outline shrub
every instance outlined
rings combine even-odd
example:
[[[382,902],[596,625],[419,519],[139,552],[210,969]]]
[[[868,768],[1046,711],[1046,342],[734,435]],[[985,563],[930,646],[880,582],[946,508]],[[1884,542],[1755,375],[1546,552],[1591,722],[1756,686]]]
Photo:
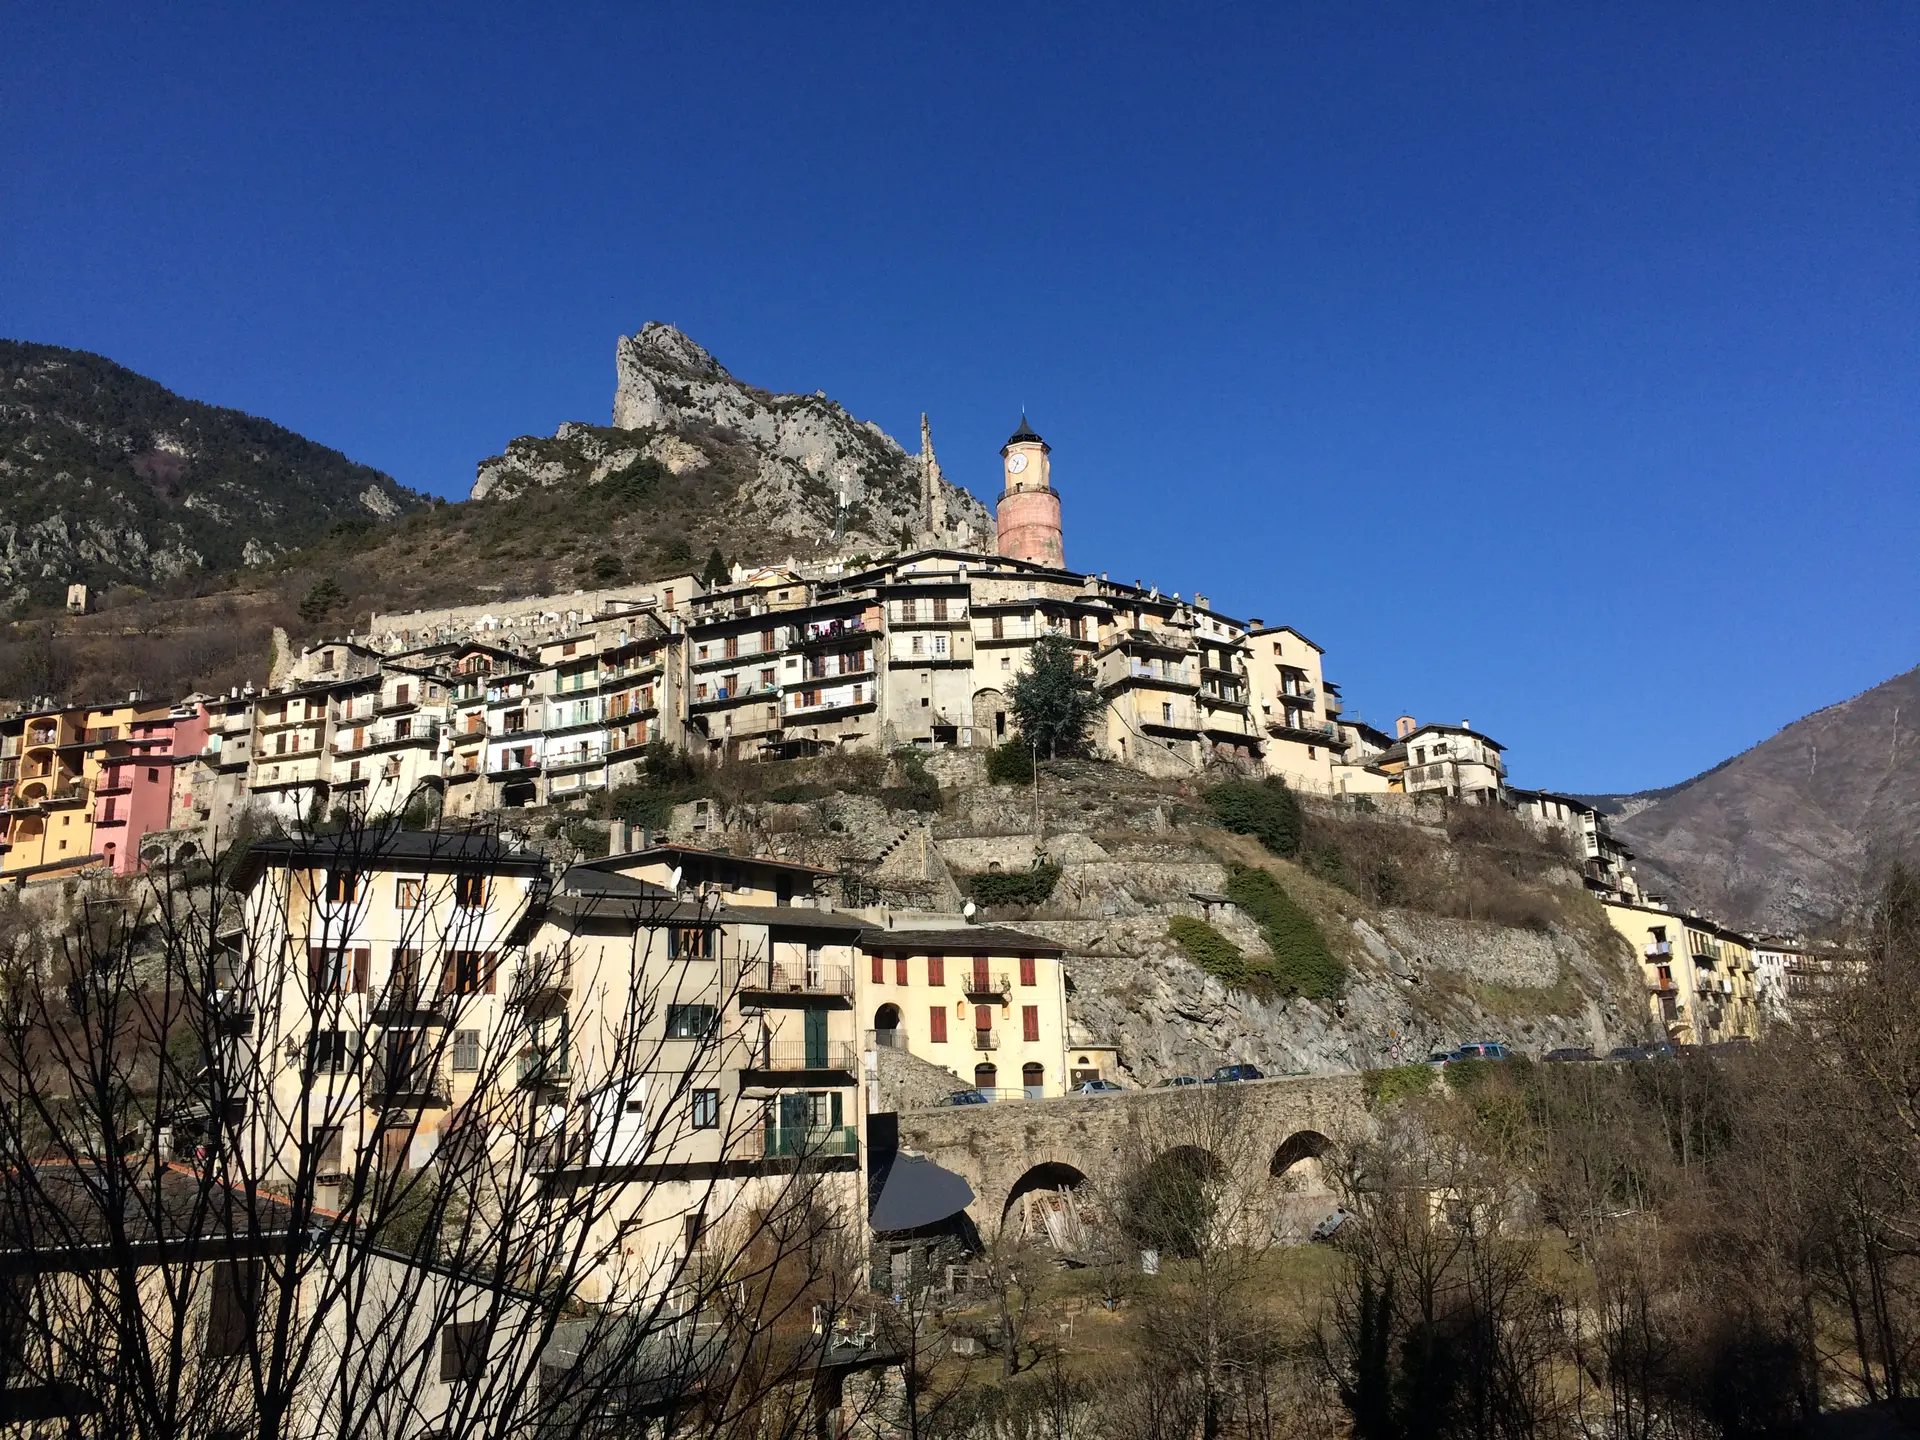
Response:
[[[1409,1095],[1425,1094],[1432,1084],[1433,1072],[1430,1066],[1423,1064],[1409,1064],[1365,1071],[1360,1078],[1368,1110],[1374,1110],[1386,1107]]]
[[[1202,796],[1222,827],[1232,832],[1252,835],[1272,854],[1290,858],[1299,852],[1303,822],[1298,800],[1284,782],[1276,777],[1259,782],[1231,781],[1209,788]]]
[[[577,821],[567,826],[564,833],[567,839],[581,855],[590,860],[605,857],[610,850],[610,837],[605,826],[585,821]]]
[[[1169,933],[1195,966],[1231,985],[1245,986],[1251,977],[1251,971],[1245,956],[1238,946],[1205,921],[1193,917],[1177,915],[1169,918]]]
[[[1227,896],[1259,925],[1271,951],[1273,980],[1283,993],[1322,1000],[1336,996],[1347,978],[1345,968],[1329,949],[1316,921],[1265,871],[1235,865],[1227,885]]]
[[[1031,906],[1044,902],[1053,892],[1061,873],[1060,866],[1049,864],[1042,864],[1027,872],[974,874],[965,881],[965,888],[970,898],[983,907],[1016,905]]]
[[[1033,751],[1023,739],[1017,738],[990,749],[987,759],[986,770],[989,782],[998,785],[1023,785],[1032,783],[1034,779]]]
[[[880,799],[890,808],[935,813],[941,809],[942,797],[938,782],[928,769],[924,754],[911,748],[902,748],[894,753],[893,758],[902,775],[902,785],[883,788]]]

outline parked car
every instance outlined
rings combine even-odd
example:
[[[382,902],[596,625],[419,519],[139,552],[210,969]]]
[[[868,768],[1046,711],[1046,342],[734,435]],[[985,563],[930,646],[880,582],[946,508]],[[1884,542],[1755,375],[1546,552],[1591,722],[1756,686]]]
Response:
[[[1451,1057],[1452,1051],[1437,1050],[1430,1052],[1425,1063],[1436,1065],[1444,1065]]]
[[[1081,1095],[1099,1095],[1120,1093],[1123,1087],[1112,1081],[1103,1078],[1085,1081],[1071,1093]]]
[[[1313,1227],[1309,1239],[1315,1243],[1328,1243],[1342,1227],[1353,1219],[1351,1213],[1342,1208],[1337,1208]]]
[[[1677,1058],[1680,1052],[1671,1041],[1659,1041],[1642,1047],[1642,1058],[1651,1059],[1668,1059]]]
[[[1567,1062],[1594,1061],[1596,1057],[1590,1047],[1561,1047],[1547,1051],[1542,1058],[1548,1062]]]
[[[991,1103],[991,1097],[977,1088],[953,1092],[937,1103],[943,1106],[983,1105]]]
[[[1261,1071],[1253,1064],[1237,1063],[1218,1067],[1205,1083],[1218,1084],[1257,1080],[1264,1078]]]
[[[1449,1063],[1471,1060],[1504,1061],[1513,1058],[1511,1051],[1502,1042],[1467,1042],[1448,1054]]]
[[[1194,1076],[1182,1075],[1163,1080],[1158,1084],[1162,1088],[1172,1088],[1194,1086],[1199,1086],[1203,1082]]]

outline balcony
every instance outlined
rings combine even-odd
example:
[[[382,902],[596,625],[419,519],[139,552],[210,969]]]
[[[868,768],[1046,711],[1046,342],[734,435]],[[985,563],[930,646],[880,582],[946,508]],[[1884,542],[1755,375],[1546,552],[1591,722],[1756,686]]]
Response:
[[[906,1031],[900,1028],[880,1028],[867,1031],[869,1048],[880,1048],[902,1050],[909,1050],[910,1046]]]
[[[735,702],[757,695],[778,695],[778,684],[763,684],[756,682],[733,687],[711,686],[705,696],[697,696],[689,702],[689,709],[695,711]]]
[[[998,1047],[998,1036],[996,1031],[990,1029],[984,1030],[975,1029],[973,1033],[972,1045],[975,1050],[985,1052],[996,1051]]]
[[[369,1017],[374,1023],[386,1026],[412,1026],[424,1023],[442,1025],[449,1023],[460,997],[440,991],[437,987],[419,979],[392,981],[379,988],[369,998]]]
[[[1011,976],[1007,972],[994,973],[969,970],[963,973],[964,993],[970,997],[1006,997],[1012,993]]]
[[[855,617],[848,620],[834,620],[809,624],[794,642],[803,649],[818,645],[831,643],[849,636],[863,636],[869,634],[862,617]]]
[[[850,1001],[854,991],[850,967],[821,963],[813,965],[780,963],[761,958],[744,961],[731,961],[725,968],[723,985],[736,991],[741,1001],[751,1004],[775,1004],[813,999]]]
[[[516,1083],[523,1088],[565,1088],[570,1082],[570,1059],[566,1045],[531,1047],[516,1058]]]
[[[760,1140],[760,1155],[764,1158],[801,1158],[851,1156],[858,1153],[857,1129],[852,1126],[831,1127],[767,1127],[758,1132]]]
[[[824,1043],[778,1041],[765,1044],[749,1055],[741,1067],[742,1071],[763,1075],[814,1075],[830,1073],[846,1076],[849,1084],[856,1069],[854,1046],[845,1041],[831,1040]]]
[[[1296,688],[1282,688],[1278,693],[1282,701],[1292,701],[1302,707],[1309,707],[1314,705],[1318,698],[1315,688],[1309,685]]]
[[[530,957],[519,967],[508,1003],[538,1008],[541,1002],[549,1000],[565,1000],[573,995],[574,987],[570,954],[564,951],[555,954],[550,953]]]
[[[1644,955],[1649,958],[1658,957],[1669,957],[1672,952],[1672,943],[1668,941],[1653,941],[1647,943],[1644,948]]]
[[[371,1104],[412,1108],[441,1107],[450,1104],[451,1085],[446,1068],[435,1060],[388,1052],[376,1055],[367,1084],[367,1098]]]

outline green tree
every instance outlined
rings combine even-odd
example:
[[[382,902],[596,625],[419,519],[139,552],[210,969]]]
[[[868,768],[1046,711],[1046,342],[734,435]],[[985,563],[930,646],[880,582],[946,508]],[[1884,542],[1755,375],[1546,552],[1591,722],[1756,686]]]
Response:
[[[1083,753],[1088,733],[1103,704],[1090,673],[1065,637],[1051,635],[1040,638],[1031,648],[1029,668],[1014,681],[1008,693],[1021,735],[1047,758]]]
[[[329,575],[321,578],[309,589],[299,603],[298,610],[302,620],[309,625],[317,625],[336,609],[346,598],[335,578]]]
[[[701,579],[703,584],[709,588],[723,587],[730,582],[731,574],[719,548],[715,546],[709,553]]]
[[[1290,858],[1299,852],[1302,833],[1302,813],[1296,796],[1277,776],[1258,782],[1232,781],[1209,788],[1203,797],[1222,827],[1232,832],[1253,835],[1270,853]]]

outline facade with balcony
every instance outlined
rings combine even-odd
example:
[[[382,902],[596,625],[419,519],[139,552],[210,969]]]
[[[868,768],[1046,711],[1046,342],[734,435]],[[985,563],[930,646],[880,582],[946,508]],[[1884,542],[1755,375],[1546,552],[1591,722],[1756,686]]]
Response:
[[[1505,798],[1504,746],[1469,727],[1430,723],[1410,728],[1399,743],[1405,748],[1398,771],[1401,788],[1409,795],[1431,795],[1483,804],[1498,804]]]
[[[994,1099],[1044,1098],[1066,1094],[1068,1088],[1066,1003],[1062,945],[1006,927],[962,923],[929,929],[923,917],[914,917],[911,928],[889,926],[883,913],[862,935],[856,1003],[872,1047],[902,1049],[953,1074],[956,1089],[978,1087]]]
[[[1519,816],[1539,831],[1564,837],[1588,887],[1605,897],[1633,902],[1641,898],[1638,882],[1629,868],[1634,854],[1612,834],[1608,817],[1591,805],[1576,798],[1539,790],[1509,789],[1508,798]]]
[[[1761,1027],[1752,941],[1738,932],[1699,916],[1676,913],[1650,900],[1633,902],[1602,900],[1610,924],[1628,942],[1641,969],[1651,1017],[1674,1044],[1706,1045],[1756,1037]]]

